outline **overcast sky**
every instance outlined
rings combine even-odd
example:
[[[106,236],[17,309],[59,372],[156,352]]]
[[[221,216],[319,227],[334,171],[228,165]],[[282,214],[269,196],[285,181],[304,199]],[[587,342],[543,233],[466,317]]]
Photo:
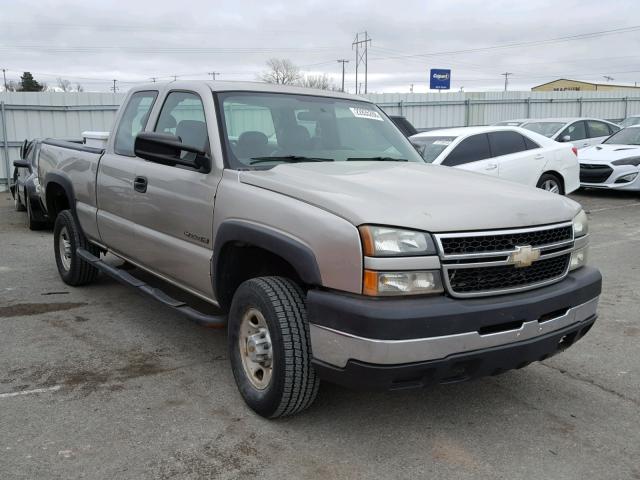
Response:
[[[180,78],[205,79],[214,70],[224,80],[255,80],[269,57],[289,58],[308,74],[326,73],[339,85],[342,70],[336,59],[347,58],[346,88],[354,92],[355,53],[351,45],[357,32],[367,30],[372,40],[369,55],[369,92],[407,92],[413,82],[415,92],[426,92],[429,68],[452,68],[452,90],[502,90],[505,72],[512,72],[509,90],[524,90],[559,77],[604,81],[603,75],[613,76],[615,84],[640,82],[640,10],[637,0],[487,0],[356,1],[342,0],[307,1],[185,0],[167,3],[156,0],[76,0],[4,1],[0,15],[0,67],[7,69],[8,79],[17,79],[20,71],[31,70],[36,78],[54,87],[57,76],[81,83],[86,90],[107,91],[113,78],[118,79],[122,92],[136,82],[147,82],[152,76],[167,81],[177,74]],[[545,42],[541,41],[592,33],[572,40]],[[525,44],[506,48],[491,48],[513,44]],[[627,28],[621,32],[593,34]]]

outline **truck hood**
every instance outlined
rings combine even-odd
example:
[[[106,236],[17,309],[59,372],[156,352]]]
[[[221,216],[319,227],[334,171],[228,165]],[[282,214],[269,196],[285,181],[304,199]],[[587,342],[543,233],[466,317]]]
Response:
[[[604,144],[601,144],[596,146],[590,147],[580,150],[579,157],[579,161],[582,163],[587,163],[606,164],[612,161],[640,156],[640,146],[636,145]]]
[[[286,195],[331,212],[346,219],[354,225],[369,224],[387,225],[438,232],[524,227],[571,220],[581,208],[577,203],[565,197],[480,174],[442,166],[413,163],[379,162],[324,162],[279,165],[269,170],[239,172],[239,181]]]

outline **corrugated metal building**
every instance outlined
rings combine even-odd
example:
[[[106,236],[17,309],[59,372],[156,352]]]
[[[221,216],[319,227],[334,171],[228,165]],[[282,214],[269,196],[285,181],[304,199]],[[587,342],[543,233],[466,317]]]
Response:
[[[615,91],[619,92],[624,91],[640,91],[640,87],[628,85],[620,85],[608,83],[595,83],[583,81],[567,79],[558,79],[533,87],[531,90],[536,92],[549,91]]]
[[[0,167],[0,190],[6,187],[7,171],[10,176],[13,171],[12,162],[19,157],[19,147],[25,139],[45,137],[72,137],[79,138],[82,132],[87,130],[106,131],[111,129],[117,108],[124,98],[124,94],[103,93],[19,92],[1,92],[0,97],[0,148],[2,152]]]

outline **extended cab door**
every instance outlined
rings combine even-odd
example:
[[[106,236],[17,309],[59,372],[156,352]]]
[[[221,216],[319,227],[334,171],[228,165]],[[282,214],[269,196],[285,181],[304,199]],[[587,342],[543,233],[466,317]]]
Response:
[[[131,217],[138,227],[137,231],[141,247],[139,262],[146,268],[192,292],[208,298],[212,298],[212,287],[210,273],[210,265],[213,249],[213,240],[212,236],[214,200],[221,173],[214,167],[207,173],[188,167],[165,165],[148,161],[139,162],[136,172],[136,183],[139,187],[132,191],[135,206]],[[209,132],[217,132],[215,118],[207,118],[205,111],[215,112],[212,93],[208,88],[208,93],[182,90],[169,91],[164,98],[159,114],[147,130],[176,135],[186,144],[205,151],[211,159]]]
[[[470,136],[461,141],[440,163],[446,166],[451,166],[494,176],[498,176],[499,172],[498,164],[491,156],[487,134],[483,133]]]
[[[140,249],[139,243],[135,237],[134,209],[134,181],[138,164],[145,161],[134,156],[134,137],[145,128],[159,91],[148,90],[131,93],[117,121],[115,134],[111,144],[101,159],[99,165],[96,185],[97,201],[97,223],[101,242],[110,249],[134,261],[138,260]]]
[[[504,179],[531,186],[535,186],[545,164],[545,151],[540,146],[523,135],[515,131],[497,131],[488,133],[490,146],[492,155],[499,166],[499,176]]]

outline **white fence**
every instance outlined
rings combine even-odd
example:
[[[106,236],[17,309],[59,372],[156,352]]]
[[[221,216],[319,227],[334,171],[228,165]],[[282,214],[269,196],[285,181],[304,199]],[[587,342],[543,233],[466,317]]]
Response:
[[[417,128],[431,128],[482,125],[487,125],[503,120],[522,118],[571,117],[586,116],[618,121],[631,114],[640,113],[640,93],[618,92],[597,92],[479,92],[408,94],[369,94],[365,96],[376,103],[390,115],[403,115]]]
[[[19,158],[19,149],[25,139],[52,137],[64,137],[79,138],[82,132],[88,130],[106,131],[111,129],[117,108],[124,98],[124,94],[95,93],[65,93],[47,92],[43,93],[11,92],[2,92],[0,96],[0,149],[2,153],[0,165],[0,191],[7,186],[7,171],[11,177],[13,171],[12,162]]]
[[[613,120],[620,120],[631,114],[640,113],[640,93],[612,92],[467,92],[461,93],[399,94],[367,94],[368,98],[378,104],[389,114],[404,115],[418,128],[431,128],[490,124],[498,121],[515,118],[530,118],[588,116]],[[0,165],[0,189],[7,185],[7,177],[13,173],[12,161],[19,157],[19,149],[25,139],[49,137],[80,137],[82,131],[90,130],[99,131],[111,130],[117,108],[124,98],[124,94],[98,93],[34,93],[6,92],[0,94],[0,147],[2,154]]]

